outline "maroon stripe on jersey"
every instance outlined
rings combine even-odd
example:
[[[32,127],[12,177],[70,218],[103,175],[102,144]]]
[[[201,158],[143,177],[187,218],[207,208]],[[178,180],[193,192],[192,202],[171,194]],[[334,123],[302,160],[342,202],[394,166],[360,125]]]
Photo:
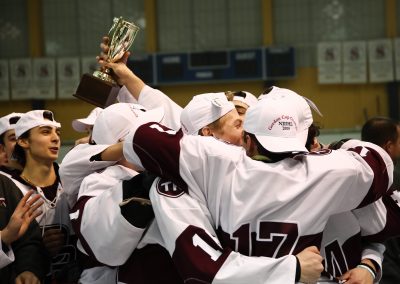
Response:
[[[370,242],[376,242],[381,243],[390,238],[400,236],[400,208],[398,203],[389,196],[386,195],[381,198],[384,204],[387,211],[386,218],[386,223],[384,229],[378,233],[373,235],[367,236],[362,236],[363,240],[366,240]]]
[[[136,130],[132,143],[134,152],[138,155],[143,166],[147,170],[157,175],[173,182],[179,187],[187,192],[187,185],[180,176],[179,166],[180,148],[180,141],[183,136],[182,130],[180,130],[176,133],[168,128],[157,123],[151,122],[153,123],[148,123],[141,126]],[[168,171],[164,171],[163,169],[168,169]]]
[[[172,258],[180,273],[185,283],[211,283],[222,265],[231,252],[230,248],[222,250],[220,246],[202,229],[192,226],[188,226],[176,240],[176,246]]]
[[[129,258],[118,270],[118,281],[129,284],[177,284],[184,283],[182,279],[181,279],[167,250],[159,245],[155,245],[147,245],[140,249],[135,249],[131,256]]]
[[[88,259],[86,259],[85,263],[90,263],[90,267],[84,267],[87,268],[94,267],[96,262],[98,265],[96,266],[104,266],[106,265],[98,261],[94,254],[89,245],[82,234],[80,229],[81,227],[81,223],[85,205],[93,196],[83,196],[78,199],[78,200],[74,206],[71,210],[70,213],[74,213],[78,211],[79,209],[79,214],[77,219],[71,219],[71,223],[73,227],[74,231],[80,242],[85,251],[88,255]]]
[[[348,149],[349,151],[353,151],[359,154],[368,164],[374,172],[374,176],[373,181],[369,190],[367,194],[362,201],[358,207],[359,208],[374,202],[379,199],[383,195],[387,193],[389,184],[389,178],[386,164],[379,153],[372,148],[359,146],[354,148]],[[369,151],[365,151],[366,148]]]

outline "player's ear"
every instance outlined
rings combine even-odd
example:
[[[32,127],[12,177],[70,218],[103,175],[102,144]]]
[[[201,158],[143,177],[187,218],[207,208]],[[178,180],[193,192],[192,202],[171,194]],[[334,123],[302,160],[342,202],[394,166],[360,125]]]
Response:
[[[24,149],[29,148],[29,139],[27,138],[20,138],[17,140],[17,144],[23,148]]]
[[[382,148],[391,156],[393,150],[394,144],[393,142],[389,140],[389,141],[386,142]]]
[[[202,136],[212,136],[212,132],[210,128],[211,127],[206,126],[204,127],[200,130],[201,137]]]

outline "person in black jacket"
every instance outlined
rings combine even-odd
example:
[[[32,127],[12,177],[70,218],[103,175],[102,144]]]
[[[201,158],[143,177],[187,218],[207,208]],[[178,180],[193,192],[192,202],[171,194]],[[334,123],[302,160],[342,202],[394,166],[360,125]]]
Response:
[[[0,174],[0,237],[1,241],[0,260],[0,275],[1,283],[39,283],[43,279],[48,268],[48,258],[43,243],[38,224],[34,220],[37,215],[41,213],[38,209],[43,201],[37,201],[39,197],[33,197],[28,201],[29,197],[33,194],[33,190],[23,197],[22,193],[10,179]],[[6,256],[10,256],[8,260]]]

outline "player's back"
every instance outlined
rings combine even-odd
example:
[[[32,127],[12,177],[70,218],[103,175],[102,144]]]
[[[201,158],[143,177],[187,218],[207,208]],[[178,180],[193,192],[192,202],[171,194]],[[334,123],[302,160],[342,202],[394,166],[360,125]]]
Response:
[[[206,202],[224,244],[228,244],[235,251],[237,247],[242,254],[277,257],[288,254],[294,254],[311,245],[320,245],[323,230],[330,215],[355,208],[368,197],[372,199],[376,184],[374,184],[374,170],[361,155],[343,150],[333,151],[328,150],[313,154],[300,155],[274,163],[267,163],[250,159],[246,156],[245,152],[234,147],[213,147],[213,142],[207,143],[208,147],[204,154],[194,139],[185,139],[184,142],[193,140],[182,147],[180,160],[182,176],[189,186],[189,193],[202,202]],[[199,165],[193,165],[187,162],[192,160],[196,154],[201,158]],[[375,153],[373,149],[365,148],[366,153],[371,152]],[[388,181],[381,189],[386,190]]]

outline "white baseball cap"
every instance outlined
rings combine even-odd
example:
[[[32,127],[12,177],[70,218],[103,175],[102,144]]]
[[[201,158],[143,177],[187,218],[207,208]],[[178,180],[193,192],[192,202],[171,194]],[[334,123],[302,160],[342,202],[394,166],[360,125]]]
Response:
[[[206,93],[194,96],[190,102],[186,106],[182,111],[180,119],[183,133],[191,135],[198,135],[199,130],[220,118],[235,108],[233,103],[227,100],[225,93],[222,92],[218,93]]]
[[[276,93],[283,92],[292,93],[298,95],[297,93],[288,89],[281,88],[274,86],[273,86],[269,88],[265,92],[258,97],[258,100],[261,100],[272,93]],[[323,115],[314,102],[308,98],[304,96],[300,96],[305,99],[308,104],[311,108],[313,110],[321,117],[323,117]]]
[[[54,120],[54,116],[52,112],[48,110],[34,110],[27,112],[21,116],[21,117],[15,125],[14,130],[15,128],[15,134],[17,139],[24,133],[29,130],[35,127],[40,126],[53,126],[57,128],[58,128],[62,127],[60,123]]]
[[[258,101],[258,99],[251,93],[246,91],[242,91],[240,92],[236,92],[233,98],[233,103],[236,105],[243,106],[241,107],[247,108],[251,106],[256,104]],[[244,104],[246,105],[243,105]]]
[[[266,150],[277,153],[286,152],[308,152],[305,146],[309,127],[313,121],[312,115],[310,107],[304,98],[291,90],[275,87],[273,87],[267,95],[255,105],[248,109],[244,122],[244,130],[255,135],[257,139]]]
[[[164,109],[161,107],[150,110],[146,110],[146,108],[138,104],[124,103],[116,103],[109,106],[102,111],[98,116],[94,124],[92,134],[92,140],[97,144],[102,144],[109,145],[114,144],[124,139],[128,134],[133,125],[138,123],[142,124],[148,122],[161,122],[164,116]]]
[[[0,118],[0,135],[1,135],[7,131],[13,129],[14,129],[16,123],[20,118],[23,114],[24,113],[16,113],[14,112]]]
[[[103,109],[98,107],[95,107],[86,118],[74,119],[72,122],[72,128],[78,132],[86,132],[88,126],[93,126],[96,119]]]

